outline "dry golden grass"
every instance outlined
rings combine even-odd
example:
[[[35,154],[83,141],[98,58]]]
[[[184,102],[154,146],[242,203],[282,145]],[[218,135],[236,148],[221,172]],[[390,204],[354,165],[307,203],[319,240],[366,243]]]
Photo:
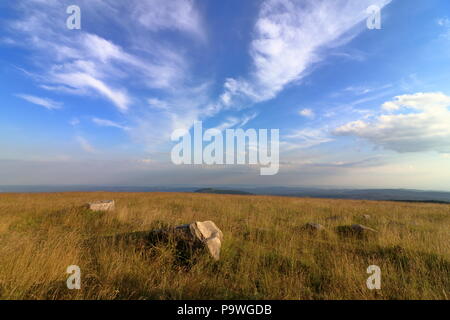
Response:
[[[0,299],[447,299],[450,295],[450,205],[272,197],[166,193],[96,193],[0,194]],[[87,239],[127,232],[148,230],[166,225],[174,225],[203,220],[212,220],[223,230],[225,238],[220,262],[214,262],[206,255],[198,257],[194,264],[179,264],[170,245],[154,247],[143,251],[123,243],[114,245],[101,239],[86,242]],[[360,223],[379,230],[379,236],[369,240],[341,239],[334,231],[335,226]],[[80,208],[84,202],[104,199],[116,199],[116,210],[112,212],[96,213]],[[382,267],[382,290],[369,290],[366,285],[367,267],[374,264]],[[70,265],[80,265],[82,274],[81,290],[68,290],[66,286],[66,268]],[[308,222],[318,222],[328,229],[323,235],[313,235],[302,232],[301,226]],[[367,213],[372,217],[366,221],[361,217]]]

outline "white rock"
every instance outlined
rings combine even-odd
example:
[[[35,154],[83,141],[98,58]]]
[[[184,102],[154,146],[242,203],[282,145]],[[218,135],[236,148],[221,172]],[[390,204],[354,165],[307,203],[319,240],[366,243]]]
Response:
[[[153,234],[169,234],[173,233],[178,240],[190,242],[194,247],[206,247],[211,255],[215,260],[220,260],[220,254],[221,244],[223,240],[223,234],[221,230],[216,226],[214,222],[210,221],[206,221],[202,222],[197,221],[190,224],[181,225],[176,227],[172,229],[168,229],[156,230],[152,231]]]
[[[95,211],[107,211],[114,210],[115,208],[115,201],[113,200],[105,200],[103,201],[97,201],[88,203],[87,206],[90,210]]]
[[[214,222],[210,221],[205,221],[203,222],[194,222],[189,225],[191,232],[198,240],[204,243],[211,255],[215,260],[219,260],[220,256],[221,244],[223,240],[223,234],[221,230],[216,226]]]

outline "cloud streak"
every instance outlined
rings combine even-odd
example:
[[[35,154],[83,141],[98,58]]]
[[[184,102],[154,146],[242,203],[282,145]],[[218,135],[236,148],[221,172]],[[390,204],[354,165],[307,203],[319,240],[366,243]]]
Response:
[[[16,94],[16,96],[24,100],[33,104],[38,105],[50,110],[60,109],[62,107],[62,103],[58,102],[52,100],[47,98],[43,98],[31,95],[23,94]]]
[[[93,118],[92,121],[99,126],[106,127],[111,127],[120,129],[124,130],[128,130],[131,129],[127,127],[119,124],[113,121],[105,119]]]

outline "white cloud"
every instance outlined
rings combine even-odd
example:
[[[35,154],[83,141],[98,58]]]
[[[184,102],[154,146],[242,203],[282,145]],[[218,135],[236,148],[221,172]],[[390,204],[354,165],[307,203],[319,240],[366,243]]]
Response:
[[[33,7],[26,1],[15,2],[19,18],[8,23],[12,38],[23,38],[21,45],[32,52],[37,67],[33,79],[37,81],[42,88],[68,94],[87,95],[85,96],[99,95],[110,101],[122,112],[127,111],[134,100],[132,96],[133,87],[140,90],[144,87],[173,92],[184,86],[188,75],[186,57],[179,49],[172,46],[170,41],[159,42],[156,32],[164,30],[175,30],[182,33],[195,34],[197,38],[204,38],[201,16],[193,1],[187,0],[131,0],[125,3],[111,0],[98,1],[80,0],[78,4],[83,10],[83,20],[86,26],[93,18],[96,24],[108,26],[108,32],[128,35],[121,42],[122,46],[107,39],[105,35],[89,33],[83,29],[77,32],[67,32],[64,22],[67,17],[66,8],[70,1],[61,1],[33,1]]]
[[[342,93],[351,93],[355,95],[366,95],[370,93],[379,92],[393,87],[392,84],[384,84],[386,85],[378,86],[367,86],[363,85],[355,86],[349,86],[344,89]]]
[[[113,121],[105,119],[93,118],[92,121],[96,124],[100,126],[107,127],[111,127],[118,128],[124,130],[129,130],[129,128],[125,126],[119,124]]]
[[[146,57],[137,57],[126,52],[120,47],[110,41],[93,34],[85,34],[79,39],[84,47],[82,54],[83,56],[106,65],[102,67],[108,69],[116,74],[127,76],[131,67],[133,72],[142,77],[140,80],[150,87],[155,88],[171,88],[175,83],[179,82],[184,74],[186,68],[184,58],[175,51],[161,46],[160,44],[152,43],[152,49],[149,53],[144,46],[139,49],[146,51]],[[114,69],[113,62],[118,62],[124,64],[122,70],[126,66],[126,71]]]
[[[221,103],[225,106],[229,106],[231,102],[232,96],[230,92],[224,92],[220,97],[220,99]]]
[[[24,94],[16,94],[16,96],[36,105],[37,105],[41,106],[50,110],[62,108],[62,103],[51,100],[52,99],[38,97],[30,95]]]
[[[263,2],[255,28],[255,36],[251,44],[250,54],[253,61],[253,71],[248,79],[228,79],[227,83],[234,81],[232,89],[227,88],[226,92],[247,96],[255,102],[266,100],[273,98],[289,84],[301,79],[310,71],[310,67],[325,57],[325,49],[341,46],[349,41],[357,34],[355,27],[367,18],[366,8],[371,5],[377,5],[381,8],[388,4],[391,0],[362,0],[358,1],[340,0],[333,1],[317,0],[300,1],[286,0],[267,0]]]
[[[437,20],[438,25],[446,27],[450,27],[450,19],[446,18],[441,18]]]
[[[71,126],[75,127],[79,125],[80,124],[80,120],[78,118],[74,118],[69,122]]]
[[[437,20],[437,24],[442,27],[444,28],[444,33],[441,35],[443,38],[450,39],[450,19],[448,18],[441,18]]]
[[[326,129],[320,128],[304,128],[306,129],[297,130],[290,134],[283,136],[284,140],[281,144],[286,150],[307,148],[318,145],[324,143],[334,141],[328,134]]]
[[[369,93],[373,91],[373,89],[369,87],[361,86],[350,86],[344,89],[345,92],[349,92],[353,93],[357,95],[361,95]]]
[[[170,1],[164,0],[149,0],[145,1],[140,1],[136,3],[135,15],[137,19],[137,21],[150,31],[171,30],[184,31],[203,39],[205,36],[200,15],[192,0],[174,0]]]
[[[56,73],[52,74],[52,80],[61,84],[63,84],[72,88],[76,88],[81,90],[86,89],[91,89],[105,97],[115,104],[118,109],[123,112],[127,111],[130,103],[131,102],[130,98],[124,89],[116,89],[110,87],[102,81],[94,77],[87,73],[76,72],[74,73]]]
[[[227,119],[217,126],[214,128],[222,131],[230,128],[237,127],[242,127],[244,126],[252,120],[257,117],[258,113],[252,113],[254,114],[244,115],[241,117],[228,117]]]
[[[220,131],[234,127],[239,124],[240,120],[238,118],[232,117],[228,117],[227,119],[217,126],[216,126],[215,130],[216,129]]]
[[[255,119],[258,115],[259,114],[255,112],[255,113],[248,115],[244,115],[241,119],[240,127],[244,126],[252,120]]]
[[[398,96],[392,101],[388,101],[382,105],[382,110],[387,111],[389,114],[383,114],[370,121],[357,120],[341,126],[334,130],[334,134],[345,136],[356,136],[367,140],[384,148],[401,152],[410,152],[433,151],[444,153],[450,153],[450,97],[442,93],[418,93],[410,95],[404,95]]]
[[[174,129],[190,127],[196,121],[216,113],[220,108],[210,108],[209,82],[194,77],[190,69],[190,50],[181,49],[179,45],[180,36],[189,36],[188,42],[203,45],[207,39],[201,15],[194,0],[130,0],[125,2],[113,0],[79,0],[77,4],[82,8],[83,29],[72,32],[68,31],[65,27],[67,5],[72,4],[69,0],[51,1],[34,1],[31,7],[27,1],[16,0],[19,19],[10,24],[13,37],[23,39],[24,48],[30,51],[36,63],[32,77],[42,88],[64,94],[92,97],[100,97],[111,103],[122,113],[123,121],[129,125],[127,132],[135,142],[139,143],[150,149],[159,148],[170,141],[170,134]],[[141,96],[157,96],[161,99],[147,99],[152,108],[144,108],[142,102],[146,100]],[[94,24],[98,27],[95,34],[87,27]],[[177,32],[176,37],[166,37],[167,32]],[[164,31],[164,41],[160,40]]]
[[[160,99],[154,98],[148,98],[147,101],[151,107],[163,110],[168,110],[169,108],[167,102]]]
[[[96,150],[85,138],[81,136],[77,136],[76,139],[76,140],[79,144],[82,149],[86,152],[91,153],[95,153],[96,151]]]
[[[315,117],[315,113],[313,112],[314,111],[308,108],[306,108],[301,110],[300,109],[299,113],[301,116],[309,118],[313,118]]]

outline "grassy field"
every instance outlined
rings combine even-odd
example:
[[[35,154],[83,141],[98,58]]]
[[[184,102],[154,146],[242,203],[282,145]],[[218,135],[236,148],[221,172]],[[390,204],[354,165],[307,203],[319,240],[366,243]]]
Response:
[[[450,205],[364,201],[290,198],[279,197],[164,193],[92,193],[13,194],[0,194],[0,299],[449,299],[450,293]],[[206,220],[212,220],[222,229],[225,238],[220,261],[215,262],[206,255],[200,255],[190,264],[178,264],[174,248],[168,244],[144,250],[126,243],[113,244],[97,237]],[[334,231],[336,226],[359,223],[378,230],[378,236],[370,239],[342,238]],[[116,211],[99,213],[83,209],[79,206],[91,200],[116,199]],[[81,290],[68,290],[66,285],[68,265],[79,265],[82,273]],[[369,290],[366,285],[368,265],[378,265],[382,270],[381,290]],[[301,227],[308,222],[318,222],[327,228],[321,235],[304,232]],[[371,215],[368,220],[362,215]]]

